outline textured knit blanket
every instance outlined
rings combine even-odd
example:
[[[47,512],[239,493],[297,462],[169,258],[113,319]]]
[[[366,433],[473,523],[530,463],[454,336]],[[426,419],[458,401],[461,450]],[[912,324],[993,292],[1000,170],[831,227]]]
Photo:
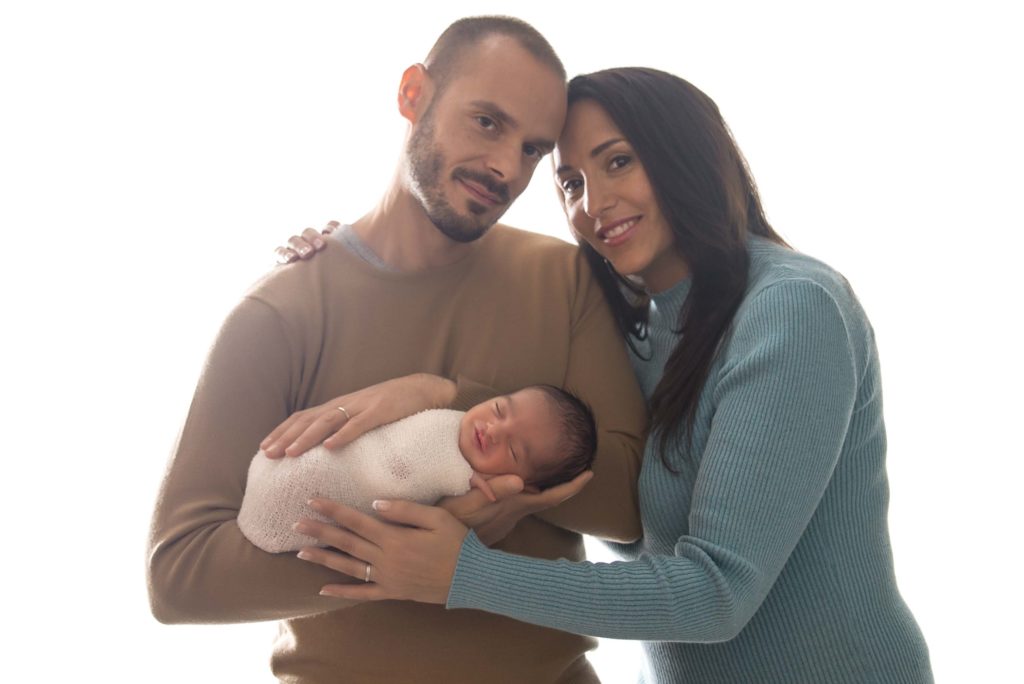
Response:
[[[403,499],[432,504],[442,497],[468,492],[472,469],[458,449],[459,422],[464,414],[458,411],[439,409],[425,411],[373,430],[340,449],[330,450],[320,445],[299,456],[271,460],[260,451],[252,460],[238,520],[239,529],[256,547],[272,553],[297,550],[316,541],[294,531],[291,526],[303,517],[329,521],[312,510],[305,502],[314,497],[332,499],[371,514],[371,501],[380,498]]]

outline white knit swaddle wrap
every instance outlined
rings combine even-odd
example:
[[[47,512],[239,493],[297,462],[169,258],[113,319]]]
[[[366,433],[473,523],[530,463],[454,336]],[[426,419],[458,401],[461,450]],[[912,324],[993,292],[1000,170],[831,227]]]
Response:
[[[370,514],[372,501],[381,498],[404,499],[430,504],[445,496],[468,492],[472,469],[458,448],[459,424],[464,412],[439,409],[425,411],[370,431],[345,447],[331,451],[320,445],[295,458],[268,459],[261,450],[253,459],[249,468],[246,489],[237,520],[240,531],[258,548],[273,553],[295,550],[314,543],[312,539],[293,531],[292,525],[304,517],[328,520],[308,507],[306,502],[313,497],[335,500]]]

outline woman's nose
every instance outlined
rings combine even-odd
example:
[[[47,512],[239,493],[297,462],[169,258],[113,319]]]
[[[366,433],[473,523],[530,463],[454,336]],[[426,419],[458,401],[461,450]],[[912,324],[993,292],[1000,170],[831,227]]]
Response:
[[[594,183],[590,183],[585,186],[584,191],[583,205],[585,213],[592,219],[596,219],[614,204],[613,198],[610,192]]]

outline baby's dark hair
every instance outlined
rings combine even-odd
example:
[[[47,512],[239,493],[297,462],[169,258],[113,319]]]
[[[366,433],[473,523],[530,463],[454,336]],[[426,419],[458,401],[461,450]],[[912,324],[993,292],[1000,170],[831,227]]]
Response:
[[[593,412],[589,406],[573,393],[552,385],[541,384],[529,387],[543,392],[557,410],[560,430],[560,439],[557,448],[563,458],[552,468],[540,471],[532,482],[528,483],[542,490],[571,480],[591,467],[595,457],[597,445],[597,429]]]

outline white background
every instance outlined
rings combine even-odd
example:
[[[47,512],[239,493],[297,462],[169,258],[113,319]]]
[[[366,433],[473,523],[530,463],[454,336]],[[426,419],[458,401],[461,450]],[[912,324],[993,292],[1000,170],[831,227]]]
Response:
[[[651,3],[438,3],[410,10],[393,3],[289,2],[9,2],[0,11],[0,220],[4,237],[2,367],[6,445],[0,496],[3,547],[4,681],[267,682],[272,625],[164,627],[149,616],[144,583],[144,544],[156,489],[208,346],[219,322],[252,280],[271,265],[273,247],[304,226],[356,218],[375,201],[399,155],[404,128],[393,104],[400,71],[422,57],[447,23],[466,14],[505,12],[532,21],[559,50],[570,73],[624,65],[654,66],[683,75],[716,99],[750,162],[772,223],[795,246],[833,264],[853,282],[876,328],[883,362],[890,443],[891,525],[900,587],[927,637],[938,682],[1007,681],[1020,676],[1020,447],[1021,318],[1017,267],[1021,229],[1021,32],[1006,3],[779,3],[702,2],[672,2],[668,14]],[[568,238],[544,165],[506,221]],[[608,682],[630,681],[638,652],[607,641],[594,657]]]

